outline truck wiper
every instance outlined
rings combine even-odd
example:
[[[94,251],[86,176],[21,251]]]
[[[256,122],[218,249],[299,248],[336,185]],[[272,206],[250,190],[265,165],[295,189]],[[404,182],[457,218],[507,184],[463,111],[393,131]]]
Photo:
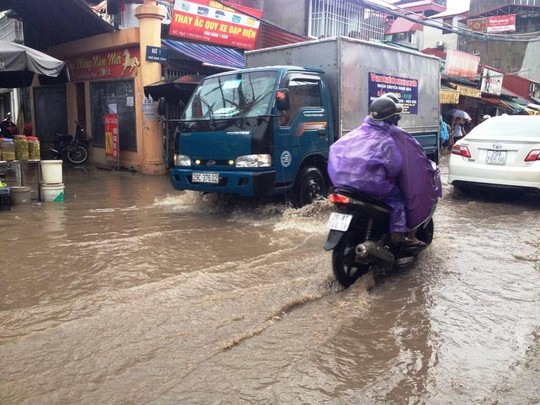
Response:
[[[214,112],[212,107],[202,96],[198,95],[199,100],[209,109],[210,115],[211,125],[215,127],[216,127]]]

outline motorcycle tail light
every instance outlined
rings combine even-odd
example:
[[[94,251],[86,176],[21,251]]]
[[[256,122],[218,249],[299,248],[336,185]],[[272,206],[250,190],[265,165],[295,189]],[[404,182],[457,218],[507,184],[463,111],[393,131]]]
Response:
[[[471,154],[467,146],[457,144],[452,147],[451,153],[457,155],[461,156],[465,158],[471,158]]]
[[[540,160],[540,149],[533,149],[535,150],[531,150],[525,159],[526,162]]]
[[[329,196],[330,203],[331,202],[337,204],[349,204],[350,202],[350,198],[340,194],[336,194],[332,193]]]

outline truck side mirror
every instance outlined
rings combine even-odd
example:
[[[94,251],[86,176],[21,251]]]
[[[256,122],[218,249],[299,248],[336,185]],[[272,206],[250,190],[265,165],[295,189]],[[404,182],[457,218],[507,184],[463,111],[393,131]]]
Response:
[[[289,90],[285,88],[281,88],[283,89],[278,89],[276,93],[276,106],[279,111],[288,110],[290,107]]]

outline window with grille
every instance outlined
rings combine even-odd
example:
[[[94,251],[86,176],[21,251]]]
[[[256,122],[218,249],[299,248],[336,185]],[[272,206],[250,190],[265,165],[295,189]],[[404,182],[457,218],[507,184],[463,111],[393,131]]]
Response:
[[[347,36],[367,40],[383,40],[385,27],[384,22],[384,15],[381,13],[363,6],[358,1],[350,0],[310,0],[309,23],[308,35],[316,38],[342,36]]]

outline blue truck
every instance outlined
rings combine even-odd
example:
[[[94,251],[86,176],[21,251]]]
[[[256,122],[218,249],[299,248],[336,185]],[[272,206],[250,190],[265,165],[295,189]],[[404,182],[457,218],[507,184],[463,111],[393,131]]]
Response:
[[[246,68],[206,77],[197,87],[185,109],[176,131],[174,163],[170,171],[171,183],[175,189],[253,197],[285,195],[297,208],[325,196],[331,185],[327,175],[327,158],[330,145],[340,137],[358,126],[366,115],[371,101],[382,94],[391,92],[397,95],[405,108],[400,125],[417,139],[431,159],[438,163],[439,143],[439,106],[440,72],[438,59],[415,51],[399,49],[382,44],[342,37],[336,37],[246,52]]]

